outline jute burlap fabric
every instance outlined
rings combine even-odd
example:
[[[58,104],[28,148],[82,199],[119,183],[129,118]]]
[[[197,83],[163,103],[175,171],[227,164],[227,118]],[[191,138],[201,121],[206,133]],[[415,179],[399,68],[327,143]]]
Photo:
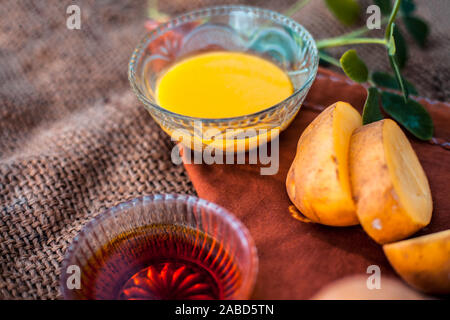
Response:
[[[0,299],[59,298],[59,269],[66,247],[87,221],[104,209],[142,194],[173,192],[180,193],[195,193],[182,166],[174,166],[170,160],[171,141],[156,125],[131,92],[126,75],[128,60],[134,47],[144,33],[146,1],[4,1],[0,2]],[[410,54],[413,58],[404,74],[418,87],[420,94],[432,99],[447,100],[450,75],[448,60],[449,45],[449,8],[444,1],[420,1],[419,13],[433,24],[428,50],[422,52],[412,45]],[[328,37],[345,31],[324,8],[322,1],[313,1],[294,17],[307,27],[318,38]],[[161,6],[170,14],[207,4],[234,3],[239,1],[193,1],[188,5],[182,1],[164,1]],[[66,25],[66,7],[74,3],[80,5],[82,17],[81,30],[67,30]],[[370,65],[377,61],[382,69],[386,67],[383,52],[371,48],[360,51]],[[249,1],[246,3],[280,10],[294,1]]]

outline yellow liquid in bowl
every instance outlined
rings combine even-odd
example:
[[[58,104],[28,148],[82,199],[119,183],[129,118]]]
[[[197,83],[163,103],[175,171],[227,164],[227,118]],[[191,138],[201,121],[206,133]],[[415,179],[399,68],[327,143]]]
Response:
[[[285,72],[273,63],[262,58],[249,54],[237,52],[211,52],[197,55],[181,61],[170,68],[161,78],[156,89],[156,98],[159,105],[172,112],[192,117],[203,118],[229,118],[247,115],[266,109],[284,100],[293,93],[293,85]]]
[[[172,112],[191,117],[213,119],[230,118],[248,115],[264,110],[288,98],[293,92],[293,86],[287,74],[274,63],[254,55],[238,52],[219,51],[200,54],[185,59],[172,66],[160,79],[156,88],[156,100],[160,106]],[[195,136],[191,137],[184,133],[175,133],[162,125],[163,129],[174,138],[191,148],[196,148],[193,144],[231,151],[243,151],[251,149],[263,142],[267,142],[274,138],[274,132],[277,136],[280,130],[270,130],[262,140],[259,132],[254,136],[242,139],[230,138],[224,135],[212,138]],[[240,128],[217,128],[221,130],[226,129],[234,129],[237,135]]]

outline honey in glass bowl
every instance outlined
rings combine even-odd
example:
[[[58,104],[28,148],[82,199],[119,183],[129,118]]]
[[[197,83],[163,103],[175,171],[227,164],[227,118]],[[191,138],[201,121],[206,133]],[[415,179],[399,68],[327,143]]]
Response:
[[[91,299],[150,300],[171,300],[222,299],[231,295],[233,290],[240,286],[240,272],[229,253],[214,239],[200,231],[174,225],[151,225],[122,234],[107,243],[90,257],[86,264],[82,265],[81,274],[87,274],[96,281],[86,282],[84,290]]]
[[[61,290],[65,299],[150,300],[247,299],[251,293],[256,277],[258,266],[256,249],[247,229],[233,216],[224,209],[212,203],[191,196],[181,195],[153,195],[135,199],[110,209],[96,217],[79,234],[68,249],[61,270]],[[73,286],[74,275],[71,271],[74,267],[80,270],[79,287]]]

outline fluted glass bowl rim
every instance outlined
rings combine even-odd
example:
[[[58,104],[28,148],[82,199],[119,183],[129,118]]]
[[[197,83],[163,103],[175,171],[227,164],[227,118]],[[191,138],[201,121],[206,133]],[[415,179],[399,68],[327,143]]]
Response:
[[[271,10],[251,6],[237,5],[226,5],[222,6],[217,6],[195,10],[175,17],[146,34],[135,49],[129,62],[128,77],[132,88],[136,95],[146,108],[153,108],[171,117],[186,121],[200,121],[208,123],[216,123],[245,120],[251,118],[256,118],[282,107],[299,94],[308,90],[315,78],[317,73],[319,60],[318,50],[314,39],[308,30],[296,21],[280,13]],[[188,116],[170,111],[149,100],[136,83],[136,70],[139,59],[145,52],[148,45],[159,36],[183,24],[188,23],[203,17],[212,16],[215,11],[228,11],[221,13],[222,15],[240,11],[251,12],[264,18],[284,25],[288,25],[297,33],[303,33],[303,37],[311,41],[313,52],[311,53],[312,61],[311,69],[308,74],[308,77],[301,87],[294,91],[289,97],[274,105],[260,111],[250,114],[236,117],[218,118],[205,118]]]
[[[239,239],[242,241],[243,247],[247,249],[250,263],[247,269],[250,270],[248,274],[248,280],[245,285],[239,289],[238,294],[245,296],[249,296],[254,288],[259,267],[259,261],[257,253],[257,249],[253,239],[247,227],[233,214],[224,208],[212,202],[190,195],[169,193],[167,194],[157,194],[141,196],[118,204],[104,211],[96,216],[87,223],[75,237],[67,249],[61,265],[60,286],[62,297],[66,298],[69,294],[65,281],[66,279],[62,272],[68,268],[70,261],[80,242],[90,233],[100,226],[104,220],[118,215],[125,211],[134,207],[140,203],[145,205],[152,204],[158,201],[168,202],[175,201],[180,201],[184,203],[193,203],[202,208],[208,209],[211,213],[220,217],[224,222],[229,224],[232,230],[237,233]]]

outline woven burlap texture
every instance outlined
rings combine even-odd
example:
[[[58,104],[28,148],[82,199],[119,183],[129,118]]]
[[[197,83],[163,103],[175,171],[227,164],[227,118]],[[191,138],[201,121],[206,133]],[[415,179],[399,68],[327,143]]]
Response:
[[[157,126],[131,92],[127,78],[127,64],[132,51],[144,32],[146,1],[27,1],[5,0],[0,3],[0,299],[59,298],[59,269],[66,247],[87,221],[105,209],[137,196],[154,193],[195,193],[182,166],[174,166],[170,160],[171,141]],[[418,60],[411,63],[405,73],[416,84],[421,94],[433,99],[446,100],[449,83],[449,38],[448,7],[441,1],[435,0],[420,5],[420,14],[433,23],[428,51],[420,51],[413,46],[411,53]],[[321,1],[313,1],[294,17],[320,38],[347,31],[325,9]],[[74,3],[80,5],[82,16],[81,30],[66,29],[66,7]],[[194,1],[190,8],[184,8],[181,1],[164,1],[165,11],[181,11],[206,4],[235,3],[239,1]],[[247,4],[258,5],[275,9],[292,4],[293,1],[248,1]],[[381,58],[382,52],[368,50],[362,52],[369,63]],[[386,67],[383,61],[380,68]]]

